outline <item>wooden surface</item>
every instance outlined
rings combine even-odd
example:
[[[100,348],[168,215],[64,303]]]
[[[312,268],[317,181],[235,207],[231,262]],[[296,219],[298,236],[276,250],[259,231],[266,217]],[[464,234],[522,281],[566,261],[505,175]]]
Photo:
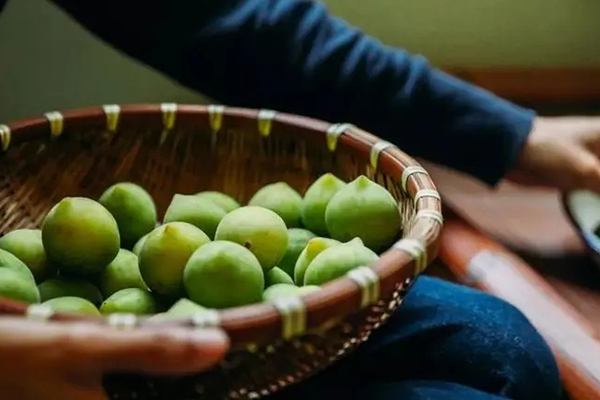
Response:
[[[600,268],[590,261],[583,246],[562,210],[558,193],[546,190],[531,190],[504,184],[494,191],[473,180],[441,168],[426,164],[449,210],[440,248],[440,258],[447,270],[435,269],[436,274],[451,272],[451,278],[485,290],[505,299],[521,309],[552,345],[557,355],[566,387],[573,400],[600,400]]]
[[[449,68],[448,72],[511,100],[524,103],[538,103],[555,104],[600,102],[600,66],[587,68],[501,68],[497,67],[485,68]]]

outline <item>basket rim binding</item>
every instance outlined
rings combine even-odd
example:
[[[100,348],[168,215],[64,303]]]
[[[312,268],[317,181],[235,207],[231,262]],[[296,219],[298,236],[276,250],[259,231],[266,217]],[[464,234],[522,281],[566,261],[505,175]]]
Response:
[[[350,124],[333,124],[311,118],[273,111],[213,105],[161,104],[110,105],[47,113],[43,116],[15,121],[6,125],[0,125],[0,138],[4,153],[14,145],[48,136],[56,137],[71,129],[95,128],[118,134],[118,127],[146,126],[160,128],[167,132],[177,126],[211,130],[215,135],[223,128],[255,129],[259,135],[267,136],[284,127],[289,132],[305,135],[306,139],[319,141],[331,151],[342,146],[353,149],[359,156],[369,160],[372,168],[382,170],[400,183],[404,192],[414,203],[415,213],[402,238],[381,255],[380,259],[371,265],[358,268],[347,275],[323,286],[322,290],[308,294],[300,298],[287,298],[273,304],[262,303],[222,310],[208,310],[195,315],[191,318],[175,320],[154,320],[130,314],[115,314],[104,317],[89,317],[55,313],[47,307],[39,304],[31,305],[0,298],[0,314],[24,315],[28,318],[45,321],[71,321],[76,320],[105,325],[110,328],[131,329],[141,326],[148,327],[186,326],[191,327],[219,327],[228,334],[233,344],[264,344],[306,333],[373,305],[419,275],[437,254],[438,243],[443,224],[441,198],[432,180],[419,163],[392,144]]]

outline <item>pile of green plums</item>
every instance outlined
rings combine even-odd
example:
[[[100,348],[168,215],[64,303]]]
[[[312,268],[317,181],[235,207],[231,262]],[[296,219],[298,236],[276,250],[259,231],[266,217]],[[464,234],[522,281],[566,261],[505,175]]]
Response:
[[[193,194],[175,194],[164,215],[162,224],[158,223],[157,210],[151,195],[139,185],[127,182],[114,184],[97,199],[78,197],[65,197],[48,212],[40,229],[19,229],[5,234],[0,240],[0,296],[31,304],[42,303],[59,312],[93,315],[117,313],[130,313],[158,318],[185,317],[205,308],[221,309],[274,300],[286,296],[302,296],[362,265],[370,265],[398,236],[403,226],[397,202],[385,188],[362,175],[348,183],[327,172],[316,180],[302,196],[285,182],[271,183],[258,190],[245,206],[226,194],[210,191]]]

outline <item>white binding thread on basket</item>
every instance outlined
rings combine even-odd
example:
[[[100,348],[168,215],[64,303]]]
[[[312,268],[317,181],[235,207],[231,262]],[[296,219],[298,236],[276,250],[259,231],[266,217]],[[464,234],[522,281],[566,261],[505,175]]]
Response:
[[[50,124],[50,132],[52,137],[56,137],[60,136],[63,132],[64,126],[64,120],[63,115],[59,112],[53,111],[55,112],[49,112],[45,114],[45,118],[46,117]]]
[[[282,338],[285,340],[303,333],[306,331],[306,311],[305,306],[302,300],[299,296],[286,296],[274,300],[273,304],[278,310],[281,316],[282,322]]]
[[[443,225],[444,219],[443,221],[443,216],[440,212],[431,210],[421,210],[416,213],[416,214],[414,218],[416,219],[423,218],[428,218],[433,220],[437,222],[441,225]]]
[[[404,170],[402,174],[401,181],[402,190],[406,193],[407,193],[407,188],[408,180],[412,175],[417,174],[423,174],[428,175],[427,171],[423,168],[420,166],[409,166],[404,169]]]
[[[393,245],[394,249],[406,252],[415,260],[415,275],[419,274],[426,268],[427,264],[427,252],[425,247],[422,241],[415,239],[409,238],[405,238],[400,240]]]
[[[375,303],[379,300],[380,290],[380,282],[377,273],[367,266],[360,266],[348,272],[347,276],[359,285],[361,289],[361,309]]]
[[[414,203],[416,204],[420,199],[425,198],[433,198],[441,201],[441,197],[437,190],[431,189],[422,189],[418,191],[417,192],[414,197]]]
[[[41,322],[47,321],[54,315],[54,311],[51,307],[47,305],[37,304],[33,304],[28,307],[26,311],[26,315],[27,319],[38,321],[43,321]]]
[[[276,111],[265,109],[261,109],[258,114],[258,130],[261,136],[266,137],[270,136],[272,125],[272,121],[275,117],[277,113]]]
[[[7,150],[10,144],[11,138],[11,132],[10,128],[6,125],[0,125],[0,138],[3,152]]]
[[[163,124],[163,129],[160,140],[161,146],[165,142],[171,130],[174,128],[176,119],[177,108],[177,104],[173,103],[162,103],[161,108]]]
[[[103,109],[106,116],[106,127],[107,131],[112,132],[116,132],[118,125],[120,113],[120,106],[115,104],[111,105],[103,105]]]
[[[386,149],[390,147],[394,147],[394,145],[393,144],[386,141],[379,141],[371,147],[370,154],[370,163],[373,168],[376,169],[378,165],[378,161],[380,153]]]
[[[108,325],[114,328],[121,329],[130,329],[134,328],[137,324],[138,320],[136,314],[124,313],[115,313],[108,316],[107,321]]]
[[[222,127],[223,115],[225,110],[225,106],[221,105],[209,105],[208,108],[209,124],[211,129],[213,133],[220,131]]]
[[[193,325],[198,328],[210,328],[219,327],[221,323],[219,312],[215,310],[207,309],[209,310],[203,310],[195,313],[191,316],[191,320]]]
[[[326,136],[328,149],[332,152],[334,152],[337,146],[338,139],[345,131],[355,127],[351,124],[347,123],[339,123],[337,124],[333,124],[328,128]]]

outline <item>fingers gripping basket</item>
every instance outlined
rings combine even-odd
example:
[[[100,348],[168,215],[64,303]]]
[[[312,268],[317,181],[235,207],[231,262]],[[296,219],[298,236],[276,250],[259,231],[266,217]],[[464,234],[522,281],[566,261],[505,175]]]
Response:
[[[105,324],[107,329],[135,329],[141,325],[163,326],[183,325],[192,329],[211,326],[222,327],[231,337],[232,349],[222,364],[210,371],[193,377],[161,378],[116,375],[106,377],[105,386],[112,399],[241,399],[261,397],[304,379],[349,353],[385,321],[401,303],[411,284],[435,255],[442,222],[440,197],[426,171],[416,162],[393,145],[349,124],[331,124],[312,119],[270,111],[208,106],[163,104],[155,105],[108,106],[57,113],[0,126],[0,138],[4,153],[0,161],[0,232],[27,227],[39,227],[47,211],[63,197],[79,195],[97,198],[107,186],[120,181],[133,181],[142,185],[153,195],[160,213],[164,212],[174,193],[193,193],[202,190],[220,190],[246,202],[257,189],[270,182],[286,181],[302,193],[321,173],[332,172],[347,181],[363,174],[386,187],[398,201],[405,222],[401,239],[385,252],[375,264],[357,269],[302,299],[282,301],[273,305],[261,304],[199,314],[188,320],[164,322],[150,321],[130,315],[114,315],[105,319],[86,319],[88,323]],[[30,307],[0,299],[0,313],[48,320],[55,323],[80,317],[55,314],[39,304]]]

